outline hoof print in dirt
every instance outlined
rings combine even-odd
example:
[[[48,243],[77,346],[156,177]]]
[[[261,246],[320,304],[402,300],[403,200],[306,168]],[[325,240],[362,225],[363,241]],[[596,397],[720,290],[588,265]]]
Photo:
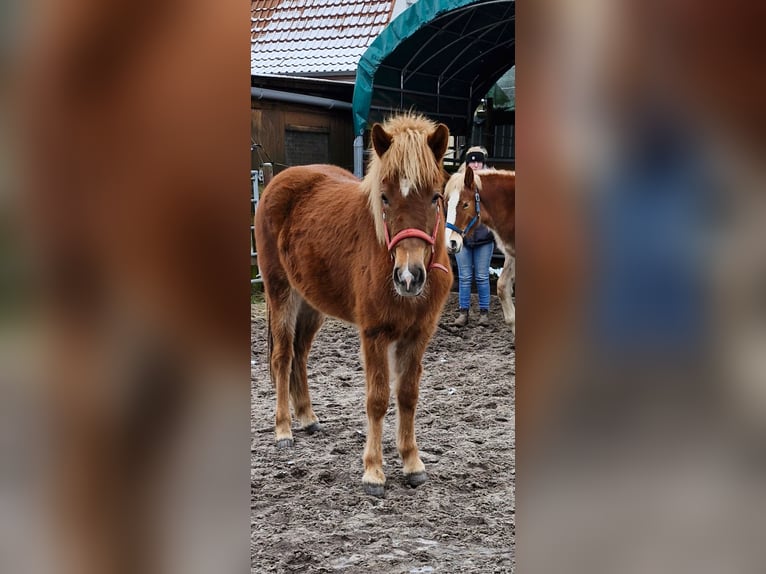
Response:
[[[312,435],[322,430],[321,426],[318,422],[314,422],[303,429],[308,435]]]
[[[281,439],[276,441],[276,448],[279,449],[293,448],[294,444],[294,443],[293,439],[289,438],[285,439]]]
[[[416,472],[418,473],[406,474],[405,477],[406,481],[410,486],[414,488],[419,486],[423,484],[428,480],[428,476],[426,472]]]
[[[364,490],[367,495],[381,498],[384,497],[385,490],[384,485],[380,484],[368,483],[363,483]]]

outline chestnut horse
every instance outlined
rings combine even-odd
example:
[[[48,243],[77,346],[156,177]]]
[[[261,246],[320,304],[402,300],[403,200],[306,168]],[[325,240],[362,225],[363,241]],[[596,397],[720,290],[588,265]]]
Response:
[[[342,168],[326,165],[291,167],[276,176],[264,191],[254,220],[259,267],[264,283],[271,335],[270,367],[276,390],[276,447],[293,447],[289,401],[302,428],[310,434],[320,428],[312,408],[307,381],[307,358],[313,338],[328,314],[358,326],[366,375],[367,438],[363,458],[364,465],[363,486],[368,495],[383,496],[385,480],[381,444],[383,419],[389,403],[389,374],[394,379],[398,411],[397,445],[407,483],[416,487],[428,479],[415,440],[414,423],[424,351],[434,332],[452,283],[444,240],[442,187],[445,179],[441,164],[449,139],[448,127],[409,113],[372,126],[372,151],[367,176],[361,182]]]
[[[447,206],[446,226],[452,231],[446,238],[448,249],[451,253],[456,253],[462,248],[463,238],[474,231],[478,222],[482,223],[492,230],[498,246],[505,255],[505,262],[500,276],[498,280],[497,291],[503,311],[505,322],[510,325],[515,333],[515,308],[512,298],[512,286],[515,276],[515,171],[487,169],[475,171],[465,165],[465,171],[455,173],[449,180],[445,187]]]

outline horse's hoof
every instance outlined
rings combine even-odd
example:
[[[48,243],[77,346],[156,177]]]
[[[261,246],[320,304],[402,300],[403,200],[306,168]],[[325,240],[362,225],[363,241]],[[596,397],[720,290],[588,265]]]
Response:
[[[364,490],[367,495],[383,498],[385,490],[384,488],[384,484],[380,484],[370,483],[363,482],[363,486]]]
[[[312,435],[317,432],[322,430],[322,428],[319,422],[314,422],[307,426],[303,429],[307,434]]]
[[[420,471],[422,472],[418,472],[405,475],[406,480],[408,484],[414,488],[423,484],[428,480],[428,474],[424,471]]]
[[[276,445],[277,449],[280,449],[291,448],[294,446],[294,442],[292,438],[287,438],[283,439],[277,440]]]

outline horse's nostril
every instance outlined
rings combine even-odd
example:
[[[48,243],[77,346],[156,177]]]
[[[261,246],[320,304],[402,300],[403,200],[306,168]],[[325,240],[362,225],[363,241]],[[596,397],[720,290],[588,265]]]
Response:
[[[405,292],[410,292],[418,290],[424,282],[425,278],[425,271],[423,267],[419,266],[411,268],[407,266],[394,269],[394,278],[395,282],[404,287]]]
[[[406,266],[404,267],[400,267],[395,269],[394,275],[395,279],[399,284],[404,285],[406,290],[409,290],[410,286],[413,282],[414,276]]]

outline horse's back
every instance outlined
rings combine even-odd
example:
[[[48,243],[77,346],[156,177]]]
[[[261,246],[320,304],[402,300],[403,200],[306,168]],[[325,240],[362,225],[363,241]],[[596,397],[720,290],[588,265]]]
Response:
[[[269,197],[278,195],[282,198],[285,194],[298,195],[312,192],[317,186],[338,185],[358,185],[361,181],[347,170],[335,165],[325,164],[313,164],[309,165],[289,167],[276,175],[265,189],[261,199],[264,200]]]
[[[264,191],[256,213],[255,229],[258,263],[268,295],[271,290],[275,296],[288,289],[294,289],[312,306],[324,313],[352,322],[354,302],[349,293],[354,291],[358,265],[358,253],[369,253],[369,242],[374,241],[374,225],[367,206],[367,197],[360,189],[360,181],[349,172],[336,166],[326,165],[310,165],[289,168],[276,176]]]
[[[355,176],[348,171],[337,166],[326,164],[315,164],[311,165],[290,167],[276,175],[265,189],[260,200],[256,217],[256,231],[259,226],[258,220],[261,219],[260,225],[268,224],[273,227],[281,227],[292,212],[294,207],[309,196],[315,200],[322,199],[323,195],[336,192],[347,193],[353,191],[353,187],[358,187],[359,181]]]

